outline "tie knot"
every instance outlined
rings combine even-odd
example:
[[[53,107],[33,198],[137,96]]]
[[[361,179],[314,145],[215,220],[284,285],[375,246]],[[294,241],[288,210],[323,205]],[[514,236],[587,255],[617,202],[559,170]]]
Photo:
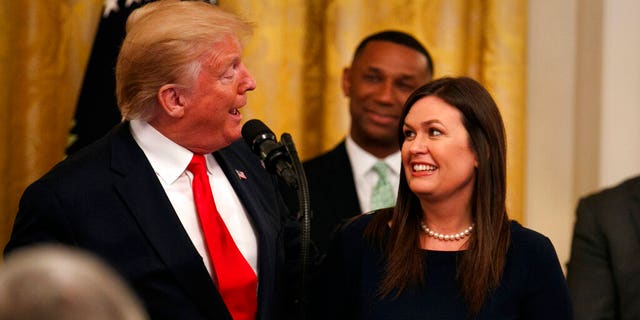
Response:
[[[381,160],[375,163],[375,164],[372,168],[378,175],[381,179],[382,178],[386,179],[388,168],[385,162]]]
[[[200,154],[194,154],[192,159],[188,166],[187,165],[187,169],[195,175],[197,174],[206,173],[206,161],[204,156]]]

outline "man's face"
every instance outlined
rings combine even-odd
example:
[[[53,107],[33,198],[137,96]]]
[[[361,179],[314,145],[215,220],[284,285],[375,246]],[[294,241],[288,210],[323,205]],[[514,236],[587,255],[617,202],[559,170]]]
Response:
[[[409,47],[385,41],[371,41],[365,46],[363,51],[355,58],[351,67],[344,70],[342,82],[344,94],[350,98],[351,136],[356,143],[369,152],[380,157],[385,156],[399,149],[397,133],[404,103],[413,90],[431,79],[431,75],[427,71],[427,58],[419,52]],[[380,154],[380,149],[385,151]]]
[[[246,92],[255,89],[255,81],[242,62],[241,57],[242,50],[238,39],[233,36],[229,36],[213,45],[214,55],[203,63],[201,71],[197,77],[191,90],[186,96],[187,106],[184,117],[188,122],[188,127],[193,136],[189,143],[191,151],[206,153],[225,147],[241,137],[242,116],[239,110],[247,103]]]

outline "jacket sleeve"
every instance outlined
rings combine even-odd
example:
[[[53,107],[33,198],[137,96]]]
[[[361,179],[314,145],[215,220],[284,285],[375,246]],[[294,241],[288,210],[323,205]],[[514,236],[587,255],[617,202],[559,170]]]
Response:
[[[615,319],[615,289],[613,276],[609,260],[610,255],[605,236],[601,229],[595,212],[588,199],[584,199],[579,202],[577,210],[577,218],[574,228],[571,251],[571,255],[567,273],[568,286],[573,302],[576,319]]]

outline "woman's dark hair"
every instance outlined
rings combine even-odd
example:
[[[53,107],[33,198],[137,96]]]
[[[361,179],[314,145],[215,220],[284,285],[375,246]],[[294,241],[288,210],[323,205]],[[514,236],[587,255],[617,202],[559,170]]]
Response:
[[[470,146],[476,155],[478,164],[471,206],[472,210],[472,218],[475,223],[474,232],[469,241],[468,249],[463,253],[457,269],[457,280],[470,312],[475,315],[479,312],[490,289],[496,288],[499,284],[504,266],[509,242],[509,220],[505,208],[506,188],[506,143],[504,126],[499,110],[491,96],[481,84],[468,77],[451,78],[447,77],[438,79],[428,83],[415,90],[406,102],[400,124],[399,142],[401,147],[405,139],[402,129],[406,116],[417,101],[428,96],[438,97],[461,112],[463,125],[468,133]],[[422,219],[422,210],[418,198],[409,188],[403,167],[401,174],[396,208],[386,210],[374,218],[365,231],[365,237],[385,251],[387,261],[385,273],[381,283],[379,293],[383,297],[394,291],[398,294],[409,286],[429,286],[424,281],[424,257],[420,245],[420,231],[419,224]],[[389,221],[392,227],[388,228]]]

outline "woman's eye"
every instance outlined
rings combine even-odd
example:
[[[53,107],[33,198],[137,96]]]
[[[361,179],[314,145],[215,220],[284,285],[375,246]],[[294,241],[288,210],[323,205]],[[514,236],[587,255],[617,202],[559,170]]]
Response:
[[[414,132],[409,130],[405,130],[404,133],[405,138],[411,138],[415,136],[415,133]]]
[[[430,131],[429,132],[430,136],[438,136],[442,135],[442,132],[440,130],[433,128],[428,130]]]

